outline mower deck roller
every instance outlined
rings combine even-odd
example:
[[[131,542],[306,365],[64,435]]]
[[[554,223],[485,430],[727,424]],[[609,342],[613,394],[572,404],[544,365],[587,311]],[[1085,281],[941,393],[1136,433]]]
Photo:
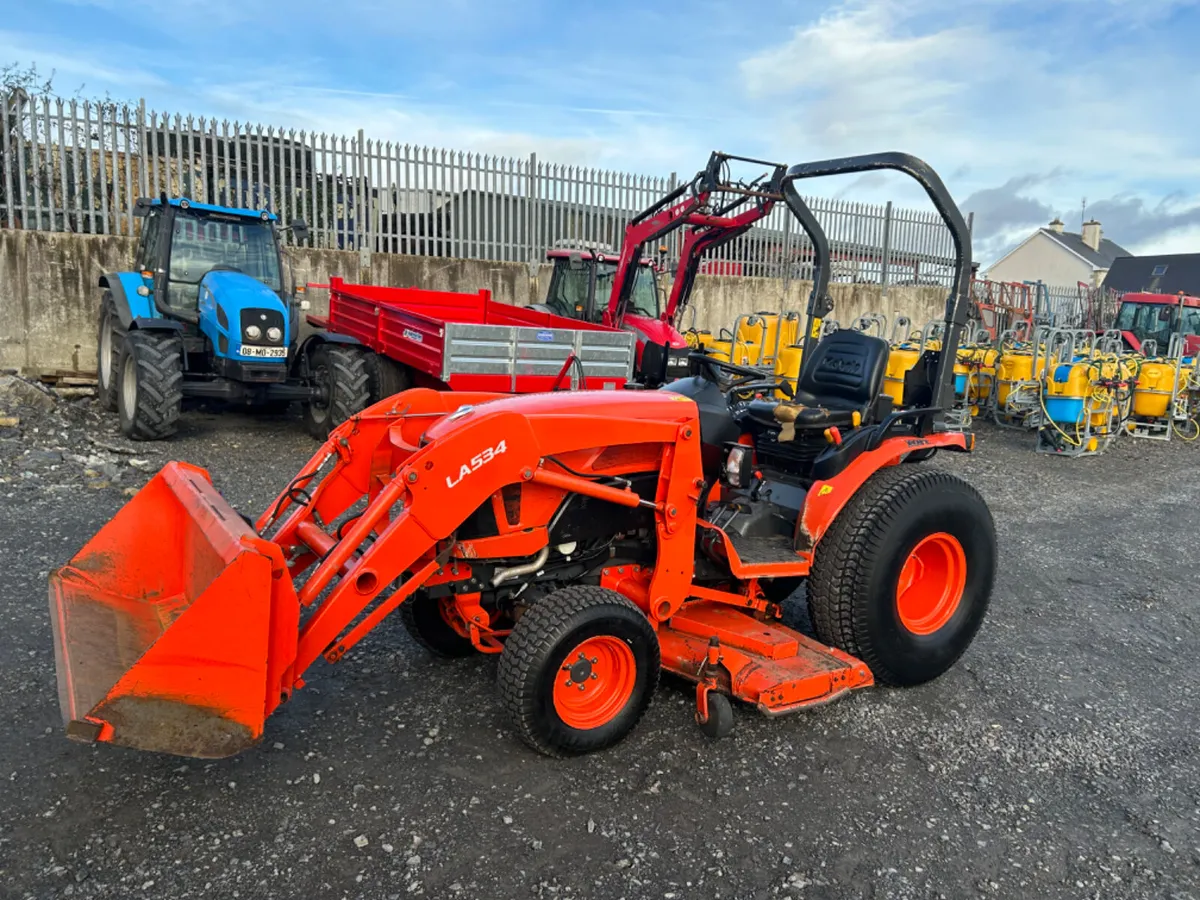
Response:
[[[943,450],[969,452],[974,439],[941,426],[954,358],[929,351],[905,381],[921,401],[898,413],[881,396],[888,351],[887,341],[858,332],[838,332],[818,343],[810,323],[793,398],[781,400],[771,375],[698,354],[694,374],[657,391],[560,392],[514,396],[414,389],[389,397],[342,423],[251,528],[196,467],[171,462],[49,582],[63,715],[70,737],[192,756],[227,757],[261,739],[266,718],[299,687],[315,661],[337,662],[394,610],[417,643],[435,654],[498,653],[500,697],[520,738],[541,752],[559,756],[603,749],[626,736],[648,707],[663,669],[696,683],[696,721],[714,738],[733,727],[731,697],[772,716],[818,705],[875,682],[912,685],[939,676],[964,652],[984,618],[996,562],[992,516],[976,491],[959,478],[909,465]],[[947,332],[957,333],[970,266],[965,226],[937,177],[912,157],[889,154],[791,168],[788,179],[886,166],[908,172],[924,184],[956,235],[960,291],[947,305]],[[818,248],[809,323],[827,311],[828,244],[807,207],[777,169],[771,184]],[[783,602],[805,579],[815,638],[782,625]],[[712,228],[720,219],[709,214],[694,228]],[[704,172],[693,196],[704,199]]]

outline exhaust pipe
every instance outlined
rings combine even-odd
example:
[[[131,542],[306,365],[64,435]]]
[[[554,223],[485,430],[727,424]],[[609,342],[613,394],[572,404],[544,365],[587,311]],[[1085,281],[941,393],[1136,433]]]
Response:
[[[492,586],[496,587],[505,582],[517,577],[535,573],[543,567],[549,558],[550,546],[546,545],[531,562],[513,567],[497,569],[492,578]]]

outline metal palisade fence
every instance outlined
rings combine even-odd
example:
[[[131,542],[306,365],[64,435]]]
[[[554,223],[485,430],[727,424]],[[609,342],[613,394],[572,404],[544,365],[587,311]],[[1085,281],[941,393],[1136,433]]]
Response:
[[[17,92],[1,93],[0,226],[88,234],[134,234],[133,202],[139,196],[180,196],[221,205],[272,210],[283,220],[304,219],[311,228],[310,244],[316,247],[534,263],[543,259],[547,248],[562,240],[619,247],[627,220],[678,185],[677,176],[655,177],[544,162],[535,155],[517,158],[371,140],[363,135],[340,136],[146,111],[145,105],[84,101]],[[806,197],[831,238],[834,281],[949,285],[953,255],[950,235],[935,212]],[[811,276],[812,248],[782,205],[754,228],[704,261],[704,273],[802,279]]]

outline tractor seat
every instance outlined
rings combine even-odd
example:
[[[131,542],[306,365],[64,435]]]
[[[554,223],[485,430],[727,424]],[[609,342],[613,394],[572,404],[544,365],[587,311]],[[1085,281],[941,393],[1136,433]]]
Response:
[[[890,348],[885,340],[854,330],[839,330],[828,335],[815,346],[811,363],[804,367],[803,376],[792,399],[775,405],[772,414],[776,421],[799,428],[852,427],[857,412],[860,421],[869,421],[879,414],[878,404]]]

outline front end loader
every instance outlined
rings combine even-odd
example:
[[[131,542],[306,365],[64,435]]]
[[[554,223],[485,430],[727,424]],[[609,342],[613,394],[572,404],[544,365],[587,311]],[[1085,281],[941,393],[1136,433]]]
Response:
[[[410,390],[388,398],[343,422],[252,526],[224,501],[202,469],[172,461],[49,582],[61,703],[69,737],[192,756],[221,758],[251,747],[318,658],[334,663],[393,611],[420,645],[441,656],[499,653],[499,690],[517,734],[538,752],[563,756],[607,748],[630,732],[648,707],[663,669],[696,683],[696,718],[708,735],[721,736],[733,725],[732,697],[771,717],[819,705],[874,683],[913,685],[939,676],[966,650],[984,618],[995,568],[995,536],[988,507],[968,482],[915,464],[941,450],[970,451],[974,438],[943,427],[955,359],[930,350],[907,376],[906,409],[896,413],[882,388],[887,342],[860,332],[835,332],[818,342],[821,316],[827,312],[828,244],[793,186],[801,178],[887,167],[917,177],[947,221],[958,250],[958,280],[947,304],[945,346],[954,347],[967,310],[970,254],[966,226],[937,175],[912,156],[885,154],[790,167],[779,194],[812,237],[818,263],[802,367],[790,399],[781,399],[764,373],[696,354],[694,374],[658,391],[574,392],[513,396]],[[783,624],[783,601],[805,580],[815,637]]]

